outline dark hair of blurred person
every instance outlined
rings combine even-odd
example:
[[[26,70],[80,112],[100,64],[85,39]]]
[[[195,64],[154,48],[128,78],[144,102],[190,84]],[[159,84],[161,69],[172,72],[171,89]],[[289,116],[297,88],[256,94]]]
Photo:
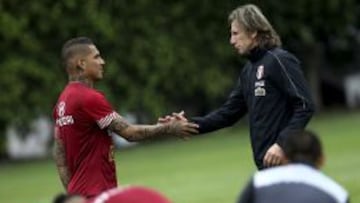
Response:
[[[79,195],[67,195],[62,193],[60,194],[59,194],[54,198],[53,203],[85,203],[85,198]]]

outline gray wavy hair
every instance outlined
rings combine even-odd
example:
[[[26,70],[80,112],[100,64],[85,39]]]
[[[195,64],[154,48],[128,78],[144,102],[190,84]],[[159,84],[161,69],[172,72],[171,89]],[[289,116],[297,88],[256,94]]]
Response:
[[[248,33],[252,33],[257,32],[256,39],[260,48],[269,48],[281,46],[281,40],[279,36],[267,19],[256,5],[251,4],[247,4],[234,9],[229,15],[228,20],[230,24],[235,21]]]

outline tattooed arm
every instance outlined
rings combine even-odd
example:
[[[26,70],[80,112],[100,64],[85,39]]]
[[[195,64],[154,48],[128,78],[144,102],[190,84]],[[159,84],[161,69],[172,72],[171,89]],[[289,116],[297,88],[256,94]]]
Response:
[[[59,176],[63,185],[65,189],[66,190],[67,190],[67,186],[69,182],[70,178],[70,174],[68,170],[68,168],[66,164],[66,157],[65,150],[63,142],[59,137],[58,131],[56,127],[55,128],[54,132],[55,134],[55,142],[53,150],[53,157],[56,163],[57,168]]]
[[[126,120],[120,117],[113,120],[109,127],[109,129],[116,133],[124,138],[129,141],[136,141],[152,137],[173,135],[175,136],[184,137],[188,136],[192,134],[197,134],[198,132],[197,130],[198,126],[197,124],[191,123],[184,121],[175,120],[168,123],[152,125],[135,125],[129,124]]]

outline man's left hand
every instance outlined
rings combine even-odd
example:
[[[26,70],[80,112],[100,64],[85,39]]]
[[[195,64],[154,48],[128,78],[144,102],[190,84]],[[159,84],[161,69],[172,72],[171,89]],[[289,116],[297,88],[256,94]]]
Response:
[[[276,143],[269,148],[264,157],[263,162],[264,166],[266,167],[270,167],[280,165],[284,163],[285,159],[284,153],[281,147]]]

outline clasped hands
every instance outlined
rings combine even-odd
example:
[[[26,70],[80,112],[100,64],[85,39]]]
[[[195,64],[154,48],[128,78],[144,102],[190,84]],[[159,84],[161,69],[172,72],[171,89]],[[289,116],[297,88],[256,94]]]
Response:
[[[178,113],[172,113],[172,115],[167,115],[163,117],[159,117],[158,120],[158,124],[163,125],[169,125],[169,126],[174,134],[176,136],[186,140],[190,136],[194,134],[198,134],[198,130],[199,126],[196,124],[188,121],[188,120],[185,116],[185,115],[184,111],[182,111]]]

